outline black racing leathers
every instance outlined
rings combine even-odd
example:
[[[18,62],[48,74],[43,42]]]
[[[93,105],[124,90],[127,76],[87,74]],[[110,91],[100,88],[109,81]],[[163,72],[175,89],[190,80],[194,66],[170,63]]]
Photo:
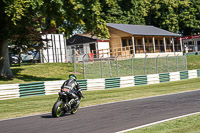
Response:
[[[71,102],[70,100],[69,102],[69,106],[70,106],[74,103],[78,103],[79,101],[79,97],[77,96],[79,92],[80,93],[81,93],[81,89],[79,84],[77,83],[75,79],[69,78],[71,79],[66,80],[61,87],[61,89],[65,88],[71,90],[68,92],[66,92],[70,98],[72,98]]]

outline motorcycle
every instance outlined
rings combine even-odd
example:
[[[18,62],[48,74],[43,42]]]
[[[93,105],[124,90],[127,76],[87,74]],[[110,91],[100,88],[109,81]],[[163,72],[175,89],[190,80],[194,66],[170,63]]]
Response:
[[[65,114],[66,113],[75,114],[78,110],[80,104],[81,98],[84,98],[81,92],[79,91],[78,90],[77,95],[79,99],[79,103],[73,104],[72,103],[71,107],[68,107],[67,105],[68,103],[71,99],[68,94],[69,93],[65,93],[67,92],[66,89],[62,89],[61,92],[58,93],[59,96],[57,101],[55,103],[52,109],[52,116],[55,117],[59,117]],[[67,90],[69,91],[68,88]]]

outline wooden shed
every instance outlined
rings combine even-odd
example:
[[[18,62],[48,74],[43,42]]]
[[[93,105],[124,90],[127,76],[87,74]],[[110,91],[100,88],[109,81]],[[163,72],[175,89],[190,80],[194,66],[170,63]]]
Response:
[[[178,55],[176,54],[182,55],[183,53],[182,42],[181,40],[177,42],[176,42],[175,38],[181,36],[181,35],[152,26],[144,25],[137,25],[123,24],[119,24],[107,23],[107,26],[109,30],[110,34],[110,54],[112,57],[121,56],[145,57],[147,55],[150,57],[154,57],[159,55],[161,56],[174,55]]]

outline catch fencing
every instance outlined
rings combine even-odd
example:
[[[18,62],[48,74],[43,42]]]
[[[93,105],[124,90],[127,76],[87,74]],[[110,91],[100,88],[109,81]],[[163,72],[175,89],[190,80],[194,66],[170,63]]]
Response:
[[[158,56],[154,58],[146,56],[145,58],[133,58],[135,57],[127,58],[121,58],[115,57],[117,58],[88,58],[87,56],[83,56],[82,62],[78,62],[83,64],[83,71],[84,79],[106,78],[120,77],[127,76],[145,75],[150,74],[156,74],[160,73],[171,72],[182,71],[187,70],[187,56],[168,56],[162,57],[158,55]],[[74,63],[74,72],[76,72],[76,64],[78,63]]]

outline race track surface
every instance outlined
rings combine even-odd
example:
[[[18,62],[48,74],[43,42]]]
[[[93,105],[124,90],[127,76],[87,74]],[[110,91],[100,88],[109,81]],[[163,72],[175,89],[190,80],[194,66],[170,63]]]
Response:
[[[8,120],[0,121],[0,133],[111,133],[135,127],[154,122],[174,117],[192,113],[200,111],[200,90],[191,92],[169,95],[149,98],[134,100],[103,105],[84,108],[79,109],[76,115],[66,115],[60,118],[52,118],[50,113],[41,115],[27,117]]]

